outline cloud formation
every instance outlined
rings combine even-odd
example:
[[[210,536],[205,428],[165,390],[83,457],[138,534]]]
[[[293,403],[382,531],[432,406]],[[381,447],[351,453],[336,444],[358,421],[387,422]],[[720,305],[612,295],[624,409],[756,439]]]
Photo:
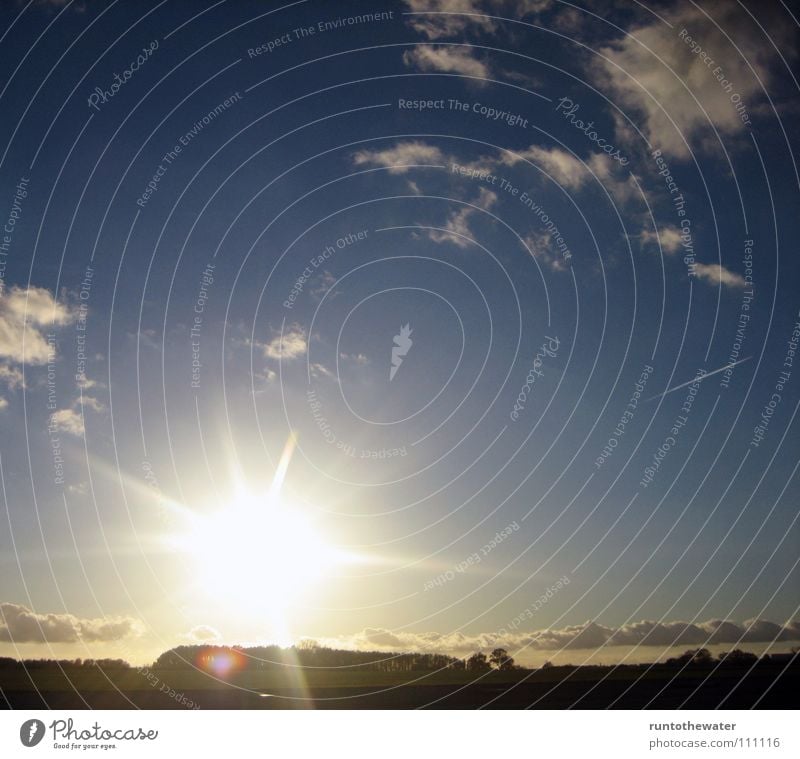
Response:
[[[747,111],[737,110],[737,103],[752,103],[758,99],[761,88],[750,67],[766,86],[770,83],[769,47],[763,36],[736,3],[713,0],[700,7],[686,3],[663,9],[660,14],[674,27],[670,29],[657,19],[650,19],[644,24],[632,27],[625,36],[600,50],[601,57],[593,57],[589,63],[589,73],[596,83],[610,91],[624,108],[630,109],[641,118],[644,132],[655,148],[678,158],[689,158],[691,146],[697,146],[714,126],[723,136],[743,133],[747,127]],[[726,35],[737,40],[737,50]]]
[[[8,288],[0,281],[0,384],[11,390],[24,387],[23,365],[43,365],[56,360],[57,348],[54,331],[58,328],[73,321],[76,316],[67,305],[56,300],[49,290],[33,286]],[[6,409],[10,402],[5,398],[0,398],[0,411]]]
[[[4,602],[0,606],[0,641],[18,644],[29,643],[69,643],[81,641],[90,642],[115,641],[141,632],[141,624],[135,619],[128,617],[81,618],[66,613],[60,614],[53,613],[43,614],[37,613],[22,605]]]
[[[714,285],[722,284],[723,286],[731,288],[743,288],[746,284],[745,280],[742,276],[723,267],[718,264],[708,264],[696,263],[694,267],[694,273],[697,278],[704,280]]]
[[[560,272],[569,271],[569,267],[561,254],[556,250],[552,242],[552,235],[548,232],[533,232],[524,239],[526,245],[531,251],[536,259],[544,266],[554,272]]]
[[[526,160],[540,168],[566,190],[574,192],[583,188],[596,180],[603,186],[617,203],[624,204],[638,197],[638,190],[632,175],[626,174],[606,153],[592,153],[585,162],[568,152],[558,147],[547,148],[536,145],[532,145],[525,149],[513,153],[504,151],[500,159],[501,164],[511,167],[516,166]]]
[[[0,364],[0,382],[4,383],[9,389],[15,389],[24,386],[24,380],[22,372],[18,368],[8,365]]]
[[[461,633],[444,634],[435,632],[417,633],[397,633],[381,628],[367,628],[353,636],[326,641],[326,645],[335,645],[364,650],[410,651],[449,653],[459,655],[501,646],[513,653],[523,648],[530,651],[591,650],[603,647],[626,646],[649,646],[660,647],[783,642],[800,641],[800,620],[793,620],[782,625],[765,620],[748,620],[742,623],[727,620],[713,619],[702,623],[693,623],[681,621],[663,622],[645,620],[614,628],[592,622],[555,629],[546,629],[528,632],[501,630],[473,635]]]
[[[434,47],[427,45],[420,45],[403,53],[403,62],[410,67],[415,67],[423,71],[434,71],[460,74],[481,79],[489,78],[491,73],[489,65],[484,61],[478,58],[472,50],[466,48]]]
[[[389,167],[391,173],[399,174],[408,171],[409,166],[422,164],[427,165],[443,165],[445,157],[441,150],[437,147],[421,141],[412,140],[397,142],[394,146],[381,150],[375,150],[367,149],[356,152],[353,157],[354,165],[371,165]]]
[[[643,245],[647,245],[652,244],[657,246],[660,242],[661,248],[663,252],[671,255],[679,251],[682,245],[682,240],[681,231],[677,226],[665,225],[654,231],[647,229],[643,230],[640,236],[640,240]]]
[[[78,437],[82,436],[85,431],[84,423],[82,415],[72,408],[58,410],[52,413],[50,417],[50,428],[54,431],[69,434]]]
[[[208,643],[220,641],[222,637],[220,632],[215,627],[203,624],[194,627],[186,633],[180,636],[183,639],[193,643]]]
[[[294,324],[288,327],[282,334],[277,335],[269,342],[261,346],[266,357],[275,360],[293,360],[306,353],[308,346],[307,338],[304,330],[300,325]]]
[[[462,36],[469,31],[479,31],[486,34],[496,34],[501,24],[492,18],[492,15],[516,19],[520,19],[524,16],[544,11],[552,5],[551,0],[404,0],[410,12],[421,14],[408,17],[411,28],[429,39],[436,39]]]
[[[0,287],[0,358],[19,364],[44,365],[52,356],[53,350],[47,339],[46,329],[65,325],[73,320],[74,316],[66,305],[59,303],[47,289],[35,287],[20,288],[15,286],[10,288]]]
[[[507,166],[514,166],[526,159],[539,167],[553,178],[557,182],[567,189],[575,190],[584,185],[591,177],[585,165],[569,152],[557,147],[545,148],[532,144],[529,148],[514,153],[504,152],[500,161]]]
[[[478,209],[489,210],[497,201],[498,197],[495,192],[484,187],[480,187],[478,197],[472,201],[473,206],[464,206],[455,211],[450,212],[443,228],[427,230],[427,235],[432,241],[437,243],[450,242],[462,248],[467,248],[474,236],[469,224],[470,217],[478,213]]]

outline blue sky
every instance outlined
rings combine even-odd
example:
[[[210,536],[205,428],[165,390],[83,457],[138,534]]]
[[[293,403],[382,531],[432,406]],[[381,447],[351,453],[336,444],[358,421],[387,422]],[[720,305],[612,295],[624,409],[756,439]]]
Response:
[[[52,1],[4,4],[0,29],[3,110],[0,209],[6,237],[0,256],[0,440],[4,512],[0,518],[0,654],[145,658],[184,640],[250,642],[311,637],[340,645],[464,653],[501,643],[522,660],[650,660],[687,644],[784,650],[798,641],[797,410],[797,297],[796,20],[783,4],[670,3],[569,5],[552,0],[411,0],[399,3],[109,3]]]

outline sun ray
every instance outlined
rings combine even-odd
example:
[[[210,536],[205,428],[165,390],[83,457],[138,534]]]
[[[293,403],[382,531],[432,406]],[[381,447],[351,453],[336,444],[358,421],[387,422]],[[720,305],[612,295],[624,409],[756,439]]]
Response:
[[[296,434],[293,431],[289,436],[282,452],[269,492],[270,498],[278,498],[282,490],[286,476],[297,442]]]

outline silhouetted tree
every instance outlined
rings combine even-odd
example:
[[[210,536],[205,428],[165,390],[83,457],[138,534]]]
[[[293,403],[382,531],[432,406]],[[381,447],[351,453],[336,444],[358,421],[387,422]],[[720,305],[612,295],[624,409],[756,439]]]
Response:
[[[686,651],[678,657],[668,659],[666,664],[679,666],[690,665],[707,665],[713,663],[713,658],[710,652],[705,648],[691,649]]]
[[[467,659],[466,664],[466,669],[469,671],[484,671],[489,669],[490,667],[485,654],[481,652],[476,652]]]
[[[718,657],[721,663],[732,664],[749,665],[755,663],[759,658],[753,653],[743,651],[739,649],[735,649],[728,652],[721,652]]]
[[[509,656],[507,650],[503,648],[496,648],[491,653],[489,659],[489,663],[497,669],[503,671],[514,669],[514,662],[513,658]]]

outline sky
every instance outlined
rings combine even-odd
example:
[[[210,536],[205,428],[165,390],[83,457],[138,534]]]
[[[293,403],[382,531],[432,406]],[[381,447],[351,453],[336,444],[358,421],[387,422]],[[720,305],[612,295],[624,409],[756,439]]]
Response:
[[[0,656],[147,660],[180,643],[287,644],[306,638],[349,649],[438,651],[461,656],[502,645],[522,663],[653,661],[689,647],[785,652],[800,641],[797,501],[800,305],[798,293],[797,6],[787,2],[561,2],[557,0],[407,0],[395,3],[339,2],[20,0],[0,6],[0,224]]]

